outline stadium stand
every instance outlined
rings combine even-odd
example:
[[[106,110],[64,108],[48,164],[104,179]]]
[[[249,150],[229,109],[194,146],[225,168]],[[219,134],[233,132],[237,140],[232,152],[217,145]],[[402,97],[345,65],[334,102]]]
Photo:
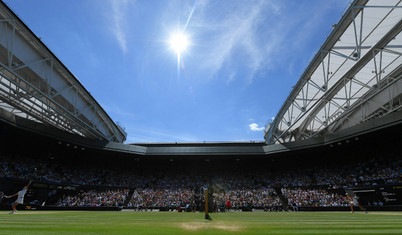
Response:
[[[270,188],[263,188],[251,189],[241,189],[222,191],[216,195],[216,203],[219,208],[219,211],[223,211],[231,209],[237,210],[253,209],[278,210],[282,208],[282,204],[281,200],[278,196],[274,189]],[[227,201],[231,202],[228,206]]]
[[[214,211],[243,210],[262,209],[268,211],[295,209],[301,207],[344,207],[348,205],[345,196],[346,190],[353,188],[402,185],[401,170],[402,160],[400,155],[395,154],[367,156],[357,161],[346,162],[342,159],[331,158],[327,161],[310,164],[314,159],[306,160],[304,165],[296,167],[302,159],[293,159],[291,165],[280,163],[278,169],[261,169],[245,164],[242,169],[224,170],[217,168],[207,172],[188,171],[179,167],[168,170],[161,171],[156,164],[140,171],[138,168],[122,168],[117,165],[106,168],[102,165],[85,162],[67,162],[63,160],[57,160],[52,157],[34,158],[3,154],[0,158],[0,177],[3,182],[1,191],[7,192],[7,186],[20,182],[25,182],[31,179],[35,180],[32,191],[38,192],[28,199],[32,205],[41,206],[74,207],[113,207],[146,210],[152,209],[165,210],[195,211],[201,210],[202,188],[207,187],[213,191],[214,201]],[[366,204],[377,205],[387,204],[385,198],[367,200]],[[226,201],[230,201],[229,208]]]
[[[332,206],[349,206],[345,196],[340,195],[335,193],[330,193],[325,190],[321,189],[317,189],[303,190],[299,188],[290,189],[288,188],[281,188],[282,192],[288,201],[288,205],[294,205],[298,207],[305,206],[325,206],[323,207]]]
[[[56,206],[65,206],[69,207],[74,206],[86,206],[91,207],[110,206],[114,206],[119,207],[123,206],[125,200],[128,195],[129,191],[128,189],[118,190],[110,190],[99,192],[94,190],[90,190],[86,192],[81,192],[77,195],[65,195],[57,202]]]
[[[195,194],[194,190],[186,189],[180,189],[136,189],[133,194],[131,199],[127,206],[129,208],[134,208],[138,210],[147,209],[157,209],[168,210],[177,209],[180,207],[187,208],[193,208],[195,202],[194,200]]]
[[[203,211],[203,190],[207,187],[212,197],[213,211],[244,210],[302,210],[332,208],[339,210],[347,209],[345,199],[346,192],[358,195],[362,204],[376,207],[383,206],[390,210],[402,210],[402,152],[400,146],[402,129],[401,86],[401,57],[390,60],[390,54],[400,55],[400,34],[402,25],[397,9],[401,9],[400,2],[393,6],[380,6],[374,9],[371,1],[355,0],[338,23],[303,74],[274,120],[267,127],[264,138],[266,142],[184,143],[123,144],[127,135],[122,127],[116,124],[77,79],[10,8],[0,0],[0,17],[4,31],[15,36],[0,43],[2,54],[0,58],[2,86],[0,102],[0,195],[11,195],[31,180],[35,180],[24,198],[26,208],[45,209],[112,209]],[[0,197],[0,208],[9,210],[12,200]],[[356,19],[360,18],[360,43],[357,43]],[[380,68],[377,69],[375,57],[379,53]],[[377,17],[372,17],[367,11],[378,11]],[[363,16],[363,9],[368,1],[369,7]],[[366,38],[362,41],[363,24]],[[320,71],[325,63],[328,71]],[[22,63],[15,67],[11,61]],[[53,75],[50,83],[47,74]],[[39,70],[39,61],[44,67]]]

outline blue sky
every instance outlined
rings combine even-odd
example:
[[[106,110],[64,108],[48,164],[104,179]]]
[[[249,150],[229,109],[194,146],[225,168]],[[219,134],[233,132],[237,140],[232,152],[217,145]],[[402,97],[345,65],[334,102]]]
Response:
[[[339,21],[349,1],[343,0],[164,0],[4,0],[30,28],[69,69],[100,104],[115,122],[121,123],[128,133],[127,142],[188,142],[211,141],[263,141],[263,128],[277,113],[307,65],[331,31],[331,26]],[[171,34],[179,29],[186,32],[190,44],[186,51],[182,53],[179,67],[177,56],[168,43]]]

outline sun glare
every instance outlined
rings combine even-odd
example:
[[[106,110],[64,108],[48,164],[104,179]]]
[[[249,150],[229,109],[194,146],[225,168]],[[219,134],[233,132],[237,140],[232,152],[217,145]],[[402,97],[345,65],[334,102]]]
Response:
[[[171,49],[175,51],[175,53],[179,55],[183,52],[185,52],[188,47],[189,43],[188,38],[185,34],[178,32],[180,33],[173,34],[170,39],[169,42]]]

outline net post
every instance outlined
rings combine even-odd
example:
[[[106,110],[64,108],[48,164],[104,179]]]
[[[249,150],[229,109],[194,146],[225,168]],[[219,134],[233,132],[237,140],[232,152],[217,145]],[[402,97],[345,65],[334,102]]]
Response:
[[[205,219],[207,220],[211,220],[213,219],[209,216],[208,209],[208,188],[206,188],[204,192],[205,192]]]

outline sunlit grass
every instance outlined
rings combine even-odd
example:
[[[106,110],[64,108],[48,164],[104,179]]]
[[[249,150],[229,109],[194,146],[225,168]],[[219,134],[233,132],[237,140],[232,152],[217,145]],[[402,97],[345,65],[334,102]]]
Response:
[[[130,234],[238,234],[268,234],[272,233],[289,234],[301,233],[308,234],[316,233],[321,234],[325,233],[329,234],[340,233],[344,234],[395,233],[402,234],[402,212],[372,212],[368,214],[358,213],[351,214],[347,212],[237,212],[210,214],[213,220],[207,221],[202,213],[152,212],[108,212],[76,211],[21,211],[14,215],[10,215],[3,210],[0,214],[0,234]]]

